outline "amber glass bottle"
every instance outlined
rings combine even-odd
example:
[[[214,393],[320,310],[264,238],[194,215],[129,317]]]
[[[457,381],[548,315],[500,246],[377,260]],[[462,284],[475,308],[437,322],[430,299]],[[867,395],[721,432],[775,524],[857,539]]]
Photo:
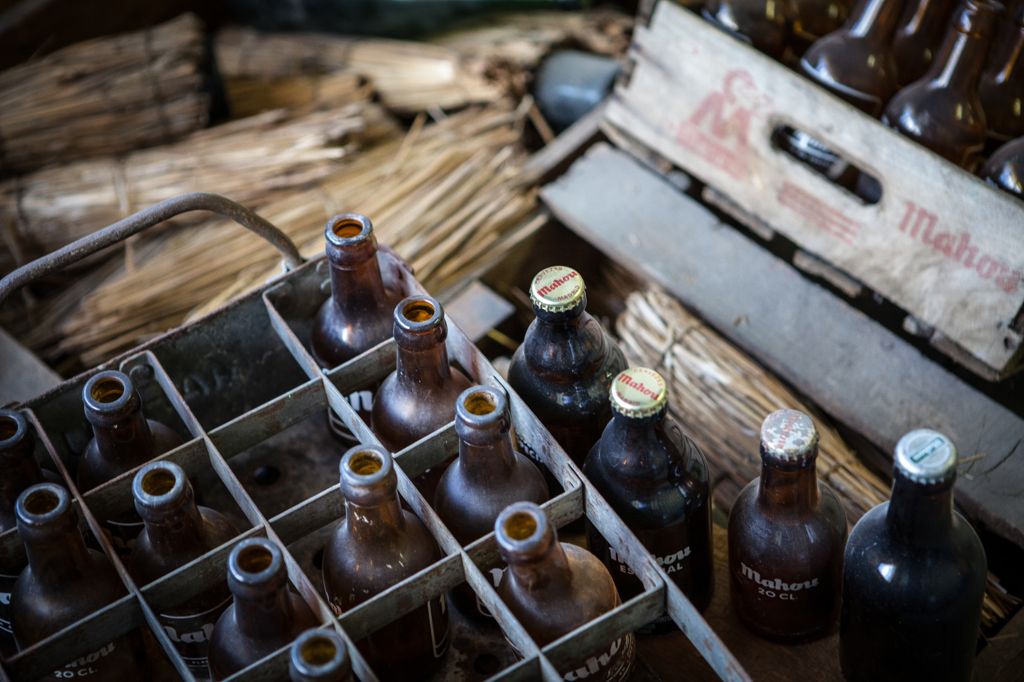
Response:
[[[345,516],[331,538],[325,551],[323,567],[325,592],[331,605],[339,614],[350,609],[441,559],[441,553],[425,526],[416,516],[402,508],[397,492],[397,479],[391,455],[382,448],[364,444],[349,450],[341,460],[341,491],[345,501]],[[373,670],[381,680],[404,680],[412,670],[425,677],[438,669],[448,646],[448,617],[443,594],[374,632],[356,644]]]
[[[1000,147],[986,163],[982,170],[981,175],[989,183],[1019,198],[1024,199],[1024,136]]]
[[[882,118],[883,122],[950,161],[972,172],[980,165],[987,134],[986,118],[978,94],[979,80],[994,33],[994,24],[1002,5],[988,3],[984,0],[966,0],[954,14],[952,26],[926,75],[900,91],[889,103]]]
[[[732,603],[741,620],[752,630],[763,637],[781,640],[805,640],[824,634],[834,626],[838,610],[843,550],[847,532],[845,514],[832,490],[816,480],[817,434],[810,417],[795,410],[779,410],[766,417],[761,430],[762,474],[743,489],[731,510],[728,528]]]
[[[790,35],[793,7],[790,2],[776,2],[772,0],[707,0],[701,13],[706,19],[732,35],[774,58],[781,59],[785,51]]]
[[[1013,8],[1011,18],[1003,19],[998,40],[993,49],[989,65],[982,75],[979,85],[979,94],[983,107],[988,128],[989,146],[993,150],[1008,141],[1024,135],[1024,2],[1018,1]]]
[[[801,54],[812,44],[820,38],[841,28],[849,14],[849,2],[845,0],[793,0],[792,19],[792,35],[790,44],[796,54]]]
[[[703,454],[667,414],[667,388],[664,380],[655,370],[635,366],[619,374],[610,390],[614,417],[584,463],[583,472],[675,582],[701,611],[709,605],[713,589],[713,549],[711,539],[711,509],[708,468]],[[588,523],[588,546],[610,569],[622,598],[628,599],[643,591],[642,584],[596,529]],[[671,619],[664,615],[648,629],[663,631],[676,628]]]
[[[464,546],[492,531],[498,514],[513,502],[524,501],[542,503],[548,499],[549,493],[543,474],[532,461],[514,449],[510,433],[511,423],[506,396],[502,390],[488,386],[478,386],[467,389],[459,397],[456,404],[456,430],[459,440],[458,458],[446,469],[436,492],[434,508],[459,542]],[[468,584],[462,583],[452,593],[453,600],[464,614],[486,616],[490,615]]]
[[[920,680],[967,682],[971,680],[988,567],[983,546],[968,522],[952,508],[957,459],[956,449],[945,435],[921,428],[904,436],[896,446],[894,482],[890,501],[878,505],[862,517],[851,532],[843,573],[843,602],[840,629],[840,657],[844,677],[851,682]]]
[[[895,60],[898,85],[903,87],[917,80],[926,73],[933,60],[949,24],[950,16],[954,6],[954,0],[908,0],[896,31],[893,37],[892,50]]]
[[[41,483],[26,489],[18,499],[16,507],[18,533],[25,545],[28,563],[16,582],[12,596],[12,625],[15,638],[20,648],[27,648],[123,596],[127,591],[108,559],[100,552],[87,548],[79,529],[69,493],[63,487],[50,483]],[[147,679],[146,670],[141,658],[141,639],[136,632],[114,639],[90,654],[69,662],[59,662],[53,677],[111,681]]]
[[[214,679],[223,679],[290,643],[303,631],[318,625],[317,619],[301,597],[290,590],[283,554],[275,543],[265,538],[249,538],[236,545],[229,556],[227,570],[227,584],[234,598],[233,604],[222,613],[214,627],[209,650],[210,673]]]
[[[569,267],[553,266],[538,272],[531,285],[530,293],[536,317],[528,329],[523,342],[514,354],[509,368],[508,379],[511,385],[576,463],[580,465],[612,417],[607,395],[613,378],[626,367],[625,359],[615,342],[607,336],[600,323],[586,312],[586,288],[579,273]]]
[[[542,647],[621,604],[614,581],[602,562],[592,554],[575,545],[558,543],[555,531],[538,505],[520,501],[502,511],[495,523],[495,530],[500,552],[508,567],[502,577],[498,590],[499,595],[537,644]],[[635,636],[630,633],[604,645],[600,651],[563,671],[566,679],[585,679],[597,682],[616,682],[628,678],[635,654]]]
[[[87,446],[77,468],[77,483],[80,490],[85,492],[148,461],[153,458],[180,445],[183,441],[178,434],[163,424],[146,418],[141,399],[130,378],[119,371],[110,370],[97,373],[87,381],[83,389],[83,401],[86,419],[90,422],[94,434]],[[142,520],[133,510],[101,521],[120,556],[128,553],[135,538],[142,529]]]
[[[372,428],[386,449],[396,452],[451,422],[455,416],[455,404],[460,393],[472,384],[460,370],[450,367],[446,344],[447,326],[441,304],[430,296],[414,296],[403,300],[394,308],[394,335],[397,352],[397,367],[382,383],[373,404]],[[428,500],[432,498],[444,467],[437,467],[417,477],[416,483]]]
[[[135,506],[145,525],[134,545],[129,565],[133,577],[139,585],[144,585],[227,542],[237,534],[237,529],[219,512],[196,505],[192,487],[181,467],[173,462],[162,460],[145,465],[136,475],[133,482]],[[161,624],[196,679],[209,678],[208,655],[210,638],[218,618],[230,603],[231,596],[226,584],[221,583],[175,607],[158,614]]]
[[[346,646],[342,637],[332,630],[326,629],[311,629],[301,634],[291,647],[289,673],[291,682],[352,682],[351,664]]]
[[[312,330],[311,346],[312,354],[322,368],[334,368],[390,338],[392,309],[401,296],[399,292],[386,289],[377,256],[377,243],[370,218],[356,213],[334,215],[326,224],[325,233],[327,261],[329,265],[331,296],[319,309]],[[362,386],[348,395],[349,403],[368,424],[376,385]],[[355,438],[344,424],[328,409],[328,418],[332,432],[343,442],[354,445]]]

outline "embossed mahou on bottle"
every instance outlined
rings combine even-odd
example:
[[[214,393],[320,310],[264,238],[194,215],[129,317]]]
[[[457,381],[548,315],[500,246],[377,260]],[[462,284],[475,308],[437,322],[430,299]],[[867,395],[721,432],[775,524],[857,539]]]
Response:
[[[289,674],[291,682],[352,682],[351,664],[344,640],[335,631],[328,629],[313,629],[302,633],[292,645],[290,656]]]

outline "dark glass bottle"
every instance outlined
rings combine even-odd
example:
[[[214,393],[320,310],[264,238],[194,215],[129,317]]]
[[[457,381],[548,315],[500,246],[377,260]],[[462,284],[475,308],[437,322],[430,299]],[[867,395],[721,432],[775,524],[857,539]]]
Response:
[[[827,633],[835,623],[838,610],[843,551],[847,531],[845,514],[832,489],[816,480],[817,434],[811,419],[801,412],[786,409],[774,412],[765,419],[761,429],[762,474],[743,489],[731,510],[728,527],[732,603],[740,619],[757,635],[776,640],[805,640]]]
[[[796,53],[801,55],[812,44],[820,38],[841,28],[848,16],[850,8],[848,0],[793,0],[792,38],[790,43]]]
[[[982,168],[981,175],[989,183],[1019,198],[1024,199],[1024,136],[1006,144],[999,148]]]
[[[549,493],[543,474],[532,461],[514,449],[510,432],[511,422],[506,395],[502,390],[487,385],[468,388],[459,397],[456,404],[456,430],[459,440],[458,458],[445,470],[434,499],[434,508],[458,541],[464,546],[492,531],[499,513],[513,502],[524,501],[542,503],[548,499]],[[467,583],[462,583],[451,592],[453,600],[465,615],[490,617],[489,613]]]
[[[126,589],[106,556],[98,551],[87,548],[79,529],[69,493],[63,487],[50,483],[41,483],[26,489],[18,499],[16,507],[18,533],[25,545],[28,563],[16,582],[12,596],[12,623],[15,639],[22,650],[42,640],[123,596]],[[136,632],[113,639],[92,653],[65,664],[54,670],[53,677],[112,681],[146,679],[146,669],[141,659],[141,637]]]
[[[83,389],[83,401],[86,419],[90,422],[94,435],[86,447],[77,468],[77,485],[84,492],[137,467],[182,443],[182,438],[170,428],[145,416],[141,398],[129,377],[120,371],[107,370],[96,374],[87,381]],[[102,520],[113,544],[119,555],[126,555],[143,525],[140,516],[130,510],[122,514]]]
[[[558,542],[555,531],[538,505],[520,501],[504,509],[494,525],[500,552],[508,567],[502,577],[498,590],[499,595],[537,644],[543,646],[617,607],[621,603],[613,580],[601,560],[578,546]],[[595,682],[617,682],[628,678],[635,655],[635,636],[628,633],[603,646],[600,651],[564,671],[566,679],[585,679]]]
[[[983,545],[969,523],[953,509],[953,489],[957,459],[956,447],[942,434],[921,428],[904,436],[896,446],[892,498],[867,512],[854,527],[846,550],[843,574],[843,602],[840,629],[840,657],[844,678],[852,682],[871,681],[933,680],[937,682],[970,682],[988,569]]]
[[[987,134],[986,118],[978,94],[979,81],[993,35],[995,20],[1001,10],[1001,5],[988,3],[984,0],[966,0],[954,14],[952,26],[926,75],[898,92],[888,105],[882,118],[884,123],[950,161],[973,173],[980,164]]]
[[[619,374],[610,390],[614,417],[584,463],[583,472],[679,587],[701,611],[709,605],[713,589],[713,548],[711,540],[711,508],[708,467],[704,455],[667,414],[667,388],[664,380],[655,370],[635,366]],[[588,546],[608,567],[624,600],[643,592],[642,584],[596,529],[588,523]],[[648,628],[658,632],[676,628],[670,617],[663,616]]]
[[[323,565],[325,594],[337,613],[346,611],[440,560],[441,554],[433,538],[420,520],[401,506],[397,492],[397,479],[391,455],[381,447],[362,445],[349,450],[341,460],[341,492],[345,499],[345,515],[326,547]],[[374,632],[357,644],[371,668],[381,680],[404,680],[412,669],[424,677],[437,670],[448,647],[448,617],[443,594]]]
[[[447,326],[441,304],[430,296],[413,296],[400,302],[394,309],[394,333],[397,355],[397,368],[384,380],[373,403],[371,426],[386,449],[396,452],[450,423],[455,417],[455,405],[460,393],[471,385],[471,381],[460,371],[450,366],[446,344]],[[416,483],[428,500],[432,498],[445,467],[436,467],[417,477]]]
[[[345,643],[341,636],[331,629],[312,629],[301,634],[291,647],[289,674],[291,682],[352,682],[351,664]]]
[[[998,40],[994,46],[988,68],[983,72],[979,85],[979,96],[983,107],[988,128],[989,146],[994,149],[1008,141],[1024,135],[1024,2],[1019,1],[1012,9],[1012,19],[1004,19]]]
[[[954,0],[915,0],[907,2],[892,41],[892,52],[895,58],[898,86],[903,87],[921,78],[927,71],[933,60],[947,28],[954,5]]]
[[[528,329],[523,342],[513,355],[508,374],[509,383],[576,463],[581,464],[611,418],[608,394],[613,378],[627,366],[622,352],[597,321],[586,312],[586,289],[581,275],[569,267],[553,266],[538,272],[531,285],[530,293],[536,317]]]
[[[145,465],[136,475],[133,482],[134,505],[146,525],[135,542],[128,567],[138,585],[144,585],[226,543],[239,532],[229,520],[217,511],[196,505],[192,487],[182,468],[173,462],[162,460]],[[196,679],[209,678],[208,655],[210,638],[218,618],[230,604],[231,596],[226,584],[222,583],[158,615],[161,624]]]
[[[214,679],[223,679],[290,643],[305,630],[318,625],[315,616],[300,596],[290,590],[283,554],[275,543],[265,538],[249,538],[236,545],[229,556],[227,568],[227,582],[234,599],[233,604],[221,614],[214,628],[209,649],[210,673]]]
[[[772,0],[708,0],[702,11],[704,18],[734,36],[776,59],[781,59],[784,54],[790,35],[793,7],[790,1],[776,2]]]
[[[327,223],[325,229],[326,252],[330,273],[331,297],[323,303],[317,314],[312,330],[311,350],[320,367],[332,368],[354,358],[389,338],[392,332],[392,310],[402,294],[385,288],[377,255],[377,243],[370,218],[356,213],[334,215]],[[357,388],[347,398],[364,422],[369,423],[373,396],[376,384]],[[355,436],[329,409],[328,418],[332,433],[350,446],[356,443]]]

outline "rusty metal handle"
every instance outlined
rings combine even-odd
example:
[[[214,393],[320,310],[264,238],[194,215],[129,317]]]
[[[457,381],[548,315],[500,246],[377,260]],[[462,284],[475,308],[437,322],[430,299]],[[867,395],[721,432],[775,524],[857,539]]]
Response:
[[[197,210],[206,210],[231,219],[263,238],[281,252],[288,268],[296,268],[304,262],[296,246],[285,233],[251,210],[221,195],[202,192],[194,192],[173,197],[158,203],[84,237],[17,269],[0,279],[0,306],[14,291],[43,276],[60,270],[88,256],[180,214]]]

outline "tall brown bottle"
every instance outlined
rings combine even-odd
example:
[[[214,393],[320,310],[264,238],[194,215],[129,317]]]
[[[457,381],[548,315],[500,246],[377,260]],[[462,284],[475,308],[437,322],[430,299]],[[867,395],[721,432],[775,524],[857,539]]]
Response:
[[[301,634],[292,646],[290,654],[289,675],[291,682],[352,682],[351,664],[344,640],[335,631],[327,629],[312,629]]]
[[[711,538],[711,507],[708,466],[703,454],[667,414],[668,392],[664,379],[651,368],[631,367],[618,375],[610,391],[614,416],[583,464],[583,472],[679,587],[701,611],[709,605],[713,589],[713,548]],[[588,523],[588,546],[606,565],[614,578],[620,595],[627,600],[642,592],[642,585],[625,562],[621,560],[599,532]],[[670,617],[664,616],[649,626],[648,630],[659,632],[676,628]]]
[[[521,502],[509,506],[500,514],[495,524],[495,531],[501,555],[508,565],[498,588],[499,595],[537,644],[543,646],[617,607],[621,602],[613,580],[601,560],[578,546],[558,542],[555,531],[540,507],[532,503]],[[628,678],[635,655],[635,636],[628,633],[607,644],[597,653],[573,665],[571,670],[562,671],[566,679],[585,679],[595,682],[617,682]]]
[[[234,598],[232,605],[223,612],[217,621],[210,642],[209,654],[210,672],[213,679],[223,679],[288,644],[306,629],[317,626],[317,619],[301,597],[290,590],[283,554],[275,543],[265,538],[249,538],[236,545],[229,556],[227,568],[227,584]]]
[[[312,329],[311,352],[321,368],[334,368],[390,338],[392,310],[402,294],[385,288],[377,255],[378,246],[370,219],[358,213],[344,213],[332,217],[325,226],[326,253],[330,271],[331,296],[319,309]],[[365,422],[369,423],[374,392],[377,385],[359,387],[348,396],[349,402]],[[355,437],[332,411],[328,409],[328,420],[332,433],[342,442],[350,446],[356,443]]]
[[[451,422],[455,415],[455,404],[460,393],[472,384],[461,371],[450,366],[446,345],[447,327],[442,306],[436,299],[428,296],[413,296],[403,300],[394,308],[394,335],[397,353],[397,367],[382,383],[373,404],[371,426],[386,449],[396,452]],[[427,499],[431,499],[445,467],[436,467],[417,476],[416,483]]]
[[[848,0],[793,0],[791,45],[796,54],[802,54],[812,44],[822,37],[841,28],[848,16],[850,8]]]
[[[1003,20],[999,35],[992,52],[989,65],[983,73],[979,85],[979,95],[985,114],[989,138],[989,146],[993,151],[1004,143],[1024,135],[1024,1],[1019,0],[1012,10],[1012,16]]]
[[[87,381],[83,389],[83,401],[86,419],[91,423],[94,436],[85,449],[77,468],[77,485],[83,493],[182,444],[182,438],[170,428],[145,416],[141,399],[130,378],[119,371],[110,370],[97,373]],[[143,526],[141,518],[132,510],[120,515],[102,520],[119,555],[125,555],[130,551],[131,545]]]
[[[377,446],[363,445],[350,449],[341,460],[341,492],[345,499],[345,515],[325,549],[323,567],[325,592],[332,607],[339,613],[350,609],[441,559],[441,553],[425,526],[416,516],[402,508],[397,492],[397,479],[391,454]],[[422,678],[437,670],[448,647],[448,617],[443,594],[376,631],[356,644],[371,667],[381,680],[403,680],[413,671]]]
[[[978,93],[979,81],[994,32],[995,21],[1003,6],[981,0],[966,0],[957,11],[941,48],[925,76],[900,91],[888,105],[882,118],[884,123],[950,161],[972,172],[980,165],[987,135],[985,114]]]
[[[741,620],[754,632],[766,638],[782,640],[804,640],[825,634],[834,626],[838,612],[843,550],[847,532],[845,514],[832,489],[816,480],[817,434],[810,417],[795,410],[779,410],[766,417],[761,429],[762,474],[743,489],[731,510],[728,528],[732,604]]]
[[[145,465],[133,479],[133,492],[136,509],[146,525],[136,540],[130,559],[129,569],[138,585],[145,585],[230,540],[238,531],[226,517],[214,510],[196,505],[192,487],[182,468],[173,462],[162,460]],[[175,607],[158,614],[161,625],[196,679],[209,679],[208,653],[210,638],[218,618],[229,605],[231,596],[226,584],[221,583]]]
[[[892,52],[895,58],[897,80],[900,87],[906,86],[922,77],[927,71],[933,60],[947,28],[954,5],[954,0],[908,0],[892,42]]]
[[[18,499],[16,507],[18,533],[25,545],[28,563],[16,582],[12,595],[12,625],[15,638],[20,648],[27,648],[123,596],[126,590],[110,562],[101,552],[87,548],[79,529],[69,493],[63,487],[50,483],[41,483],[26,489]],[[136,632],[112,640],[91,653],[70,662],[58,662],[52,677],[116,682],[146,678],[146,669],[141,660],[141,639]]]
[[[1024,136],[1008,143],[999,148],[982,168],[981,175],[988,183],[1001,189],[1019,198],[1024,199]]]
[[[792,3],[787,0],[780,2],[772,0],[708,0],[702,11],[704,18],[732,35],[774,58],[779,60],[783,57],[790,34],[791,23],[794,10]]]
[[[488,386],[478,386],[467,389],[459,396],[456,406],[456,430],[459,440],[458,458],[445,470],[434,499],[434,508],[459,542],[464,546],[492,531],[499,513],[509,505],[518,501],[542,503],[548,499],[549,493],[543,474],[532,461],[514,449],[510,433],[511,421],[506,396],[502,390]],[[487,617],[491,615],[467,584],[463,583],[452,591],[453,600],[465,615]],[[501,576],[498,571],[494,576],[496,587]]]
[[[523,342],[514,354],[509,368],[508,381],[575,462],[581,464],[611,418],[611,409],[607,398],[612,379],[627,367],[620,348],[605,332],[599,323],[586,312],[586,291],[583,279],[577,271],[564,266],[552,266],[541,271],[533,279],[530,294],[536,316],[527,331]]]

